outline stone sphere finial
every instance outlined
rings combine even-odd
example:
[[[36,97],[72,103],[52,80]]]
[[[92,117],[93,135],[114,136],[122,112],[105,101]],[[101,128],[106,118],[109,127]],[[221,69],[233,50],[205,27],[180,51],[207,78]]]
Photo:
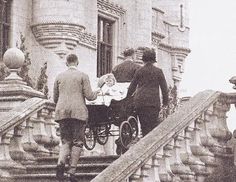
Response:
[[[232,76],[234,77],[230,78],[229,82],[232,84],[234,84],[233,88],[236,89],[236,76]]]
[[[17,69],[22,67],[24,63],[25,58],[24,54],[20,49],[16,48],[11,48],[9,49],[5,52],[3,56],[3,60],[6,66],[10,69]]]

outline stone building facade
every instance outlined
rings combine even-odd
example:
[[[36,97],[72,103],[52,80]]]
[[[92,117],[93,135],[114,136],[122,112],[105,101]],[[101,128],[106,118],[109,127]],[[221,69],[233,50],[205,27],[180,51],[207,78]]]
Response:
[[[40,70],[47,62],[47,68],[46,73],[48,77],[49,96],[51,96],[53,84],[56,75],[66,69],[65,62],[66,55],[70,53],[77,53],[80,62],[79,69],[89,74],[92,83],[98,77],[111,71],[112,67],[123,60],[122,52],[128,47],[136,48],[144,46],[153,47],[157,53],[157,63],[164,71],[169,86],[178,85],[181,80],[181,76],[184,71],[184,63],[188,54],[190,51],[188,47],[189,37],[188,0],[101,0],[1,0],[1,33],[0,46],[2,55],[7,47],[14,47],[19,44],[21,35],[25,36],[25,46],[29,54],[31,61],[29,72],[31,78],[35,82],[40,74]],[[136,55],[140,56],[138,50]]]

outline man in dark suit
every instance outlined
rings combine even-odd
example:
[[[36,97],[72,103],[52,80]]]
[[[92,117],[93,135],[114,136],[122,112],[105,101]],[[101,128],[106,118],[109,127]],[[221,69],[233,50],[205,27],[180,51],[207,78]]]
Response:
[[[124,52],[124,54],[125,60],[121,63],[115,66],[112,70],[112,72],[115,77],[117,82],[130,82],[132,80],[135,73],[140,67],[141,69],[141,65],[138,64],[134,62],[135,56],[134,52],[135,53],[134,49],[130,48],[132,49],[126,49]]]
[[[85,98],[89,100],[95,100],[99,91],[92,92],[88,75],[76,69],[79,63],[76,55],[72,54],[67,56],[67,62],[68,70],[58,75],[55,80],[54,87],[54,101],[56,104],[55,115],[55,119],[59,124],[62,145],[60,147],[56,176],[59,181],[63,181],[66,159],[70,154],[70,166],[68,171],[70,182],[76,182],[75,174],[78,160],[79,160],[80,154],[83,148],[84,135],[84,131],[86,123],[88,119],[88,111],[85,102]]]
[[[163,106],[168,104],[168,90],[166,81],[163,73],[161,69],[153,65],[156,61],[156,54],[154,49],[145,48],[144,50],[142,59],[145,65],[137,71],[130,85],[128,90],[127,97],[130,97],[135,91],[134,99],[134,103],[137,113],[139,117],[141,127],[143,136],[147,134],[154,128],[159,124],[158,119],[161,104],[160,103],[160,96],[159,89],[161,89],[163,102]]]

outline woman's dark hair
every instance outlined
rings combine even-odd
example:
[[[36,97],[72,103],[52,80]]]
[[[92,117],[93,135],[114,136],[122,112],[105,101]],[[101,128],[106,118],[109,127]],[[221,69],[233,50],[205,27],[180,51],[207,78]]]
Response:
[[[124,53],[124,57],[131,56],[135,53],[134,49],[132,48],[126,48],[128,49],[124,50],[123,55]]]
[[[143,54],[142,58],[143,62],[156,62],[156,54],[154,49],[153,48],[151,49],[146,47],[146,48],[143,49]]]
[[[66,59],[67,59],[67,62],[68,64],[77,62],[78,61],[78,57],[74,54],[69,54]]]

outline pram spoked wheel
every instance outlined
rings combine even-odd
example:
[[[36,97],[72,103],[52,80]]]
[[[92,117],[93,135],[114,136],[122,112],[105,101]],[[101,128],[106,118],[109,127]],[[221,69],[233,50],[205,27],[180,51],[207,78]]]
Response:
[[[132,128],[129,122],[127,121],[123,121],[120,126],[120,130],[119,133],[120,137],[120,141],[122,145],[125,149],[128,149],[129,147],[130,142],[131,144],[132,138]]]
[[[87,126],[86,126],[84,134],[84,145],[87,150],[91,150],[95,147],[96,143],[96,137],[95,133],[93,129]]]
[[[137,119],[133,116],[130,116],[127,120],[129,123],[131,127],[132,131],[132,140],[135,140],[138,136],[139,132],[138,123]]]

